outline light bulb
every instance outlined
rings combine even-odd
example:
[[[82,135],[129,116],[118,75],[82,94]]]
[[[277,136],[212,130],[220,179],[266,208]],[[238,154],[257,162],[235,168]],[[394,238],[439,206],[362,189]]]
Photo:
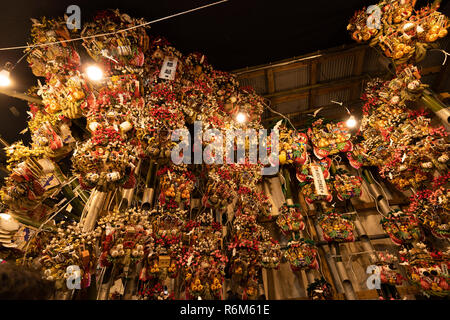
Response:
[[[4,69],[0,71],[0,86],[4,86],[5,87],[10,85],[11,83],[10,76],[10,72]]]
[[[241,112],[239,112],[236,117],[236,121],[239,123],[245,123],[247,119],[247,117],[245,113]]]
[[[346,126],[349,128],[354,128],[356,126],[357,122],[354,116],[352,115],[351,115],[346,122]]]
[[[4,219],[5,220],[9,220],[11,219],[11,215],[10,214],[0,213],[0,218]]]
[[[88,67],[87,66],[86,71],[87,75],[91,80],[96,81],[101,80],[103,77],[103,71],[99,67],[95,65],[92,65]]]

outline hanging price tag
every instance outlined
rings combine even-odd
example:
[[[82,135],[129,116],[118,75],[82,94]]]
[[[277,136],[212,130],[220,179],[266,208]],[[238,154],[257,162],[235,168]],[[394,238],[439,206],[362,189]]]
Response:
[[[317,195],[322,195],[326,196],[328,195],[328,191],[324,177],[320,166],[311,164],[310,166],[312,175],[314,181],[315,191]]]
[[[163,65],[160,72],[159,78],[169,80],[174,80],[177,66],[177,58],[173,57],[170,57],[166,56],[164,60]]]

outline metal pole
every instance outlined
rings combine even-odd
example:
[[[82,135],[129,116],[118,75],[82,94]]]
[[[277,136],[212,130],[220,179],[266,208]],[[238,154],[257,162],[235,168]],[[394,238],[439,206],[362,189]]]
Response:
[[[445,104],[441,102],[435,93],[429,90],[424,90],[424,92],[421,97],[421,101],[431,110],[435,113],[435,115],[439,118],[446,128],[448,130],[450,130],[450,109]]]
[[[388,214],[391,210],[391,209],[387,201],[384,196],[379,189],[379,188],[375,183],[375,182],[372,178],[367,169],[363,169],[363,175],[366,180],[368,183],[368,187],[370,192],[375,196],[375,200],[374,201],[376,202],[383,213],[384,214]]]

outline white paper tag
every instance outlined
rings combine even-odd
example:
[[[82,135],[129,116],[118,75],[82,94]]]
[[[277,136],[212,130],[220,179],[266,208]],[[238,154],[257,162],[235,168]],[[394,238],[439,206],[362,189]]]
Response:
[[[175,78],[176,69],[177,65],[177,58],[173,57],[170,57],[166,56],[164,60],[163,65],[160,72],[159,78],[169,80],[174,80]]]
[[[121,295],[125,294],[124,293],[124,288],[123,284],[122,279],[118,279],[118,281],[117,279],[112,287],[111,286],[110,292],[113,293],[117,293]]]
[[[441,266],[442,272],[447,275],[448,275],[448,270],[447,265],[446,263],[442,263]]]
[[[324,177],[320,166],[311,164],[310,166],[312,175],[313,177],[315,189],[317,195],[322,195],[326,196],[328,195],[328,191]]]
[[[43,159],[39,159],[38,162],[41,166],[44,172],[45,173],[49,173],[54,171],[55,169],[53,162],[46,158],[41,158]]]

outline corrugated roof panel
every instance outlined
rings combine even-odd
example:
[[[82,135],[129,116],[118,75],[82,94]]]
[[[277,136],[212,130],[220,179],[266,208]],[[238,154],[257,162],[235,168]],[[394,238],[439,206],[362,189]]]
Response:
[[[305,65],[298,68],[294,69],[277,72],[274,72],[274,81],[275,91],[289,90],[290,89],[297,88],[308,85],[310,80],[309,79],[309,65]]]
[[[294,123],[298,123],[303,121],[309,117],[309,115],[304,113],[300,114],[290,117],[291,122]]]
[[[444,53],[443,53],[439,51],[432,51],[428,50],[426,56],[424,60],[420,61],[419,65],[423,68],[426,68],[434,66],[438,66],[442,64],[445,58]]]
[[[363,67],[363,72],[367,73],[368,72],[375,72],[383,70],[383,66],[380,62],[380,54],[373,48],[372,47],[368,47],[365,52],[364,62]]]
[[[436,50],[428,50],[425,59],[419,62],[419,65],[424,68],[435,66],[441,66],[444,61],[445,57],[444,53]],[[437,48],[439,49],[448,50],[450,47],[450,38],[447,37],[442,39],[438,42],[439,47]]]
[[[426,84],[431,85],[433,84],[438,75],[438,73],[433,73],[435,74],[429,74],[422,76],[421,81]]]
[[[334,91],[319,95],[316,96],[315,105],[314,107],[318,107],[322,106],[329,105],[333,102],[330,101],[333,100],[337,102],[346,102],[350,100],[351,94],[351,90],[352,89],[348,88],[347,89],[336,91]]]
[[[302,111],[307,109],[308,107],[308,99],[306,96],[306,98],[279,103],[274,106],[274,109],[279,112],[284,114]]]
[[[240,86],[243,87],[249,86],[253,88],[257,94],[267,94],[266,79],[264,75],[256,77],[239,79]]]
[[[355,55],[346,55],[344,56],[338,56],[338,57],[326,60],[319,64],[319,81],[327,81],[347,77],[352,75],[355,61]]]

